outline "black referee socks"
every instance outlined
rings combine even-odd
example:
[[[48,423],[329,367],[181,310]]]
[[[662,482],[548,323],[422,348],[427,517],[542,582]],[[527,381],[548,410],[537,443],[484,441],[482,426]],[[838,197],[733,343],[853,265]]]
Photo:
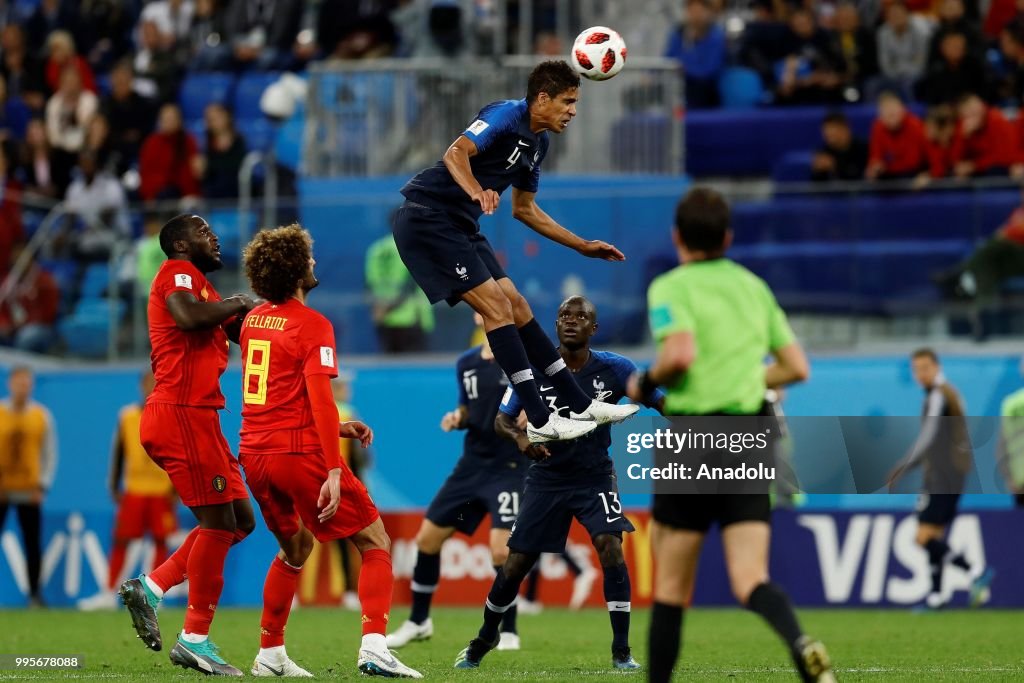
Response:
[[[803,634],[794,611],[787,595],[781,588],[771,582],[766,582],[759,585],[751,592],[746,607],[764,618],[782,638],[790,649],[794,649],[798,640]]]
[[[649,631],[647,661],[649,683],[667,683],[671,680],[673,668],[679,653],[682,630],[683,607],[653,602]]]

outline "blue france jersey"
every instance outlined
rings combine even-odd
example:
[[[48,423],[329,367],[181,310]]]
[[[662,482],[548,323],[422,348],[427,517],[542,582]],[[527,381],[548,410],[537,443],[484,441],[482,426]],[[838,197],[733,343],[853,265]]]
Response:
[[[545,444],[551,454],[550,458],[533,464],[528,471],[527,485],[536,488],[562,488],[587,485],[592,481],[600,481],[614,473],[613,462],[608,453],[611,441],[611,425],[602,425],[588,435],[573,441],[552,442]],[[580,370],[574,373],[575,380],[588,396],[610,403],[618,403],[625,395],[628,378],[637,369],[632,360],[615,353],[592,350],[590,358]],[[547,381],[543,373],[534,370],[542,398],[554,410],[567,417],[569,407],[559,404],[559,399],[551,382]],[[501,403],[500,410],[508,415],[517,415],[521,409],[521,400],[510,387]],[[654,408],[664,394],[658,390],[644,404]]]
[[[537,192],[540,175],[540,166],[548,150],[549,141],[546,131],[536,135],[530,129],[530,119],[526,99],[494,102],[483,108],[462,134],[475,143],[478,153],[469,159],[472,173],[483,189],[489,189],[501,194],[510,186],[533,193]],[[450,214],[462,229],[475,234],[479,229],[478,220],[483,211],[455,181],[442,160],[410,179],[400,191],[407,199]]]
[[[455,468],[491,468],[498,469],[525,468],[529,462],[514,443],[497,435],[494,429],[494,422],[500,403],[509,383],[502,370],[495,361],[483,359],[480,345],[462,354],[457,362],[456,369],[459,392],[459,405],[466,406],[468,415],[463,454]]]

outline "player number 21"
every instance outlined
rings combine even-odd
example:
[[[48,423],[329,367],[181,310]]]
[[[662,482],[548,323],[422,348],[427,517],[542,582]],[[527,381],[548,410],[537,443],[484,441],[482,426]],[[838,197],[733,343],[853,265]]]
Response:
[[[617,514],[622,514],[622,507],[617,492],[611,491],[606,494],[602,492],[598,494],[601,499],[606,515]]]
[[[243,399],[244,403],[252,405],[266,405],[267,383],[270,361],[271,342],[267,340],[249,340],[244,367]]]
[[[476,400],[478,397],[478,380],[476,375],[463,375],[463,382],[466,393],[469,400]]]
[[[519,511],[519,493],[515,491],[503,491],[498,494],[499,510],[499,514],[504,515],[518,515]]]

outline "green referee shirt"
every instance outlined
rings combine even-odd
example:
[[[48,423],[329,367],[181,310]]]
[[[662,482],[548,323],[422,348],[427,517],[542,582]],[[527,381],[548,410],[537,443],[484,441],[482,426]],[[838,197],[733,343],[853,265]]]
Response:
[[[648,289],[649,322],[654,340],[660,345],[666,337],[679,332],[692,332],[695,342],[695,358],[688,370],[666,389],[665,414],[700,414],[721,412],[753,415],[761,408],[765,393],[765,358],[768,353],[786,346],[795,340],[785,315],[767,284],[748,270],[725,257],[684,264],[656,278]]]
[[[1011,482],[1016,488],[1024,488],[1024,388],[1008,396],[1003,400],[1001,408],[1002,422],[1002,428],[1007,459],[1007,468]]]

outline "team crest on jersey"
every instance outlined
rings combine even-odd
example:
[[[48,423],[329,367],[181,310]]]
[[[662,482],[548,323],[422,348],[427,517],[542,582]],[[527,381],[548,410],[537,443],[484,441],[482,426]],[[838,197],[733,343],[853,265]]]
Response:
[[[220,475],[216,475],[213,479],[212,483],[213,487],[216,492],[221,493],[225,491],[227,484],[226,478]]]

